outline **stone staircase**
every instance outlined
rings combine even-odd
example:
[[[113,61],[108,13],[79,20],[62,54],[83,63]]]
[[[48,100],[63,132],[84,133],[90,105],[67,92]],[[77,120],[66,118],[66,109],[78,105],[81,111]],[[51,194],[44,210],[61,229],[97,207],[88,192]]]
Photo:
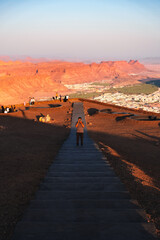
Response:
[[[148,223],[144,211],[138,207],[136,201],[130,199],[130,195],[114,172],[105,158],[92,140],[88,136],[85,127],[84,140],[84,147],[76,146],[76,135],[75,123],[80,115],[85,123],[85,120],[82,103],[75,103],[73,108],[72,125],[70,136],[64,144],[49,170],[34,199],[25,213],[21,221],[17,225],[12,240],[130,240],[151,240],[156,239],[154,224]]]

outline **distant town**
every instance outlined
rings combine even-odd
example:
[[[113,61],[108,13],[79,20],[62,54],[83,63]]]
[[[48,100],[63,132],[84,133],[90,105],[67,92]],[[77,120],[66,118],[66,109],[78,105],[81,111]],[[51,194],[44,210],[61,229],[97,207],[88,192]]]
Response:
[[[85,84],[81,84],[67,85],[66,86],[73,91],[75,91],[76,92],[70,95],[76,97],[77,93],[77,97],[82,97],[91,99],[106,103],[108,103],[129,108],[137,109],[141,109],[145,111],[151,112],[160,113],[160,88],[157,88],[158,90],[149,94],[143,94],[145,93],[137,94],[129,94],[118,92],[109,92],[111,88],[110,87],[107,83],[100,83],[102,84],[94,83],[83,83]]]
[[[152,94],[147,95],[143,94],[133,95],[129,95],[121,93],[117,93],[111,94],[113,93],[107,93],[98,97],[93,98],[101,102],[110,103],[114,104],[118,106],[121,106],[129,108],[140,109],[151,112],[160,113],[160,90],[158,90],[158,91]]]

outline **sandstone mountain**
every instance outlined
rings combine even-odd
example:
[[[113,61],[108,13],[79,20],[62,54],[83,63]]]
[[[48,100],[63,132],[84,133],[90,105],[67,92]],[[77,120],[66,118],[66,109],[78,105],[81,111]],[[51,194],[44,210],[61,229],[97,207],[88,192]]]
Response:
[[[109,80],[116,84],[116,79],[121,78],[128,78],[129,74],[136,74],[145,71],[145,67],[137,61],[128,61],[130,62],[123,61],[119,61],[111,62],[113,61],[109,61],[107,62],[101,62],[100,64],[94,63],[90,64],[78,63],[66,65],[63,69],[61,67],[55,70],[53,76],[54,76],[59,72],[57,71],[61,72],[61,74],[60,78],[62,83],[65,84],[73,84],[78,83],[89,82],[105,80]]]
[[[28,101],[28,97],[36,97],[37,99],[43,97],[54,96],[57,92],[61,94],[66,94],[68,90],[65,85],[69,84],[73,84],[89,82],[100,81],[104,80],[114,85],[122,83],[124,85],[137,82],[137,79],[134,75],[142,72],[146,70],[144,66],[137,61],[130,60],[129,62],[125,61],[109,61],[98,63],[87,64],[83,63],[77,63],[58,61],[43,62],[36,60],[34,61],[37,63],[29,62],[29,57],[26,63],[19,60],[15,61],[10,61],[6,57],[6,61],[0,61],[0,104],[8,104],[21,103],[24,101]]]

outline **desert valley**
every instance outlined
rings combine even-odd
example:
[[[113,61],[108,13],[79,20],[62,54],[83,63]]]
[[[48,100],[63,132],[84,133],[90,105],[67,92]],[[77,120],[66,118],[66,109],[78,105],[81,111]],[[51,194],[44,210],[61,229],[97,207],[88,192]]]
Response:
[[[155,92],[159,94],[157,84],[159,84],[160,74],[160,69],[156,64],[156,69],[151,68],[151,65],[146,66],[135,60],[125,61],[109,61],[97,63],[89,63],[91,64],[69,62],[57,61],[48,61],[44,59],[36,59],[28,58],[24,60],[11,61],[7,58],[1,57],[0,64],[0,105],[14,104],[28,102],[29,97],[33,97],[37,100],[51,98],[57,93],[63,95],[68,94],[72,96],[79,96],[84,92],[90,94],[83,97],[88,98],[92,98],[99,96],[99,100],[102,101],[113,102],[114,99],[107,100],[108,96],[104,94],[116,92],[122,93],[124,87],[146,84],[145,86],[148,90],[147,94]],[[158,102],[156,98],[154,102]],[[146,82],[149,83],[147,87]]]
[[[83,102],[87,128],[89,136],[94,140],[99,148],[107,158],[117,175],[125,185],[132,198],[136,200],[138,207],[143,208],[147,216],[147,222],[154,223],[156,235],[160,235],[160,208],[159,204],[160,192],[160,183],[159,179],[160,165],[159,161],[160,145],[160,107],[159,103],[160,95],[160,90],[159,86],[160,74],[159,65],[144,65],[137,61],[118,61],[114,62],[110,61],[89,64],[58,61],[44,61],[44,59],[31,59],[12,61],[7,58],[1,58],[0,65],[0,105],[5,107],[15,104],[17,111],[6,114],[0,113],[0,152],[1,156],[0,161],[1,166],[0,171],[0,239],[5,240],[11,240],[17,222],[21,219],[31,200],[33,200],[36,192],[44,178],[47,172],[49,167],[53,162],[63,143],[69,135],[71,127],[72,111],[72,102]],[[51,99],[57,94],[64,96],[69,94],[69,101],[65,102]],[[39,122],[40,117],[45,117],[48,113],[51,119],[47,122]],[[34,106],[29,105],[28,101],[31,96],[36,100]]]
[[[129,62],[125,61],[109,61],[97,63],[89,63],[91,64],[57,61],[50,61],[46,59],[37,59],[27,58],[23,60],[12,61],[9,57],[0,57],[0,104],[5,105],[9,104],[11,105],[19,103],[28,102],[30,97],[33,97],[37,100],[48,100],[57,94],[63,96],[67,94],[71,97],[78,97],[94,99],[96,100],[130,108],[139,109],[152,112],[159,112],[160,110],[159,97],[160,99],[160,93],[159,89],[160,85],[160,64],[148,64],[144,65],[137,61],[131,60]]]

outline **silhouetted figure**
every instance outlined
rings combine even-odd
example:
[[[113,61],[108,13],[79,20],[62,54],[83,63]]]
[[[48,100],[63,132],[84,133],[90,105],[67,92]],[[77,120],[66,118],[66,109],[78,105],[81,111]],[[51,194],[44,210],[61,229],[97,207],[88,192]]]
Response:
[[[63,101],[66,102],[67,100],[66,96],[65,96]]]
[[[76,132],[77,138],[77,147],[79,144],[79,137],[81,140],[81,146],[83,146],[83,139],[84,125],[82,121],[82,119],[83,118],[79,117],[77,122],[75,126],[76,126],[77,130],[77,134]]]
[[[11,104],[10,112],[14,112],[14,108]]]
[[[35,103],[35,98],[33,96],[32,101],[32,105],[36,104]]]
[[[3,114],[4,112],[4,106],[1,106],[2,112]]]
[[[31,96],[29,99],[29,105],[31,105]]]

